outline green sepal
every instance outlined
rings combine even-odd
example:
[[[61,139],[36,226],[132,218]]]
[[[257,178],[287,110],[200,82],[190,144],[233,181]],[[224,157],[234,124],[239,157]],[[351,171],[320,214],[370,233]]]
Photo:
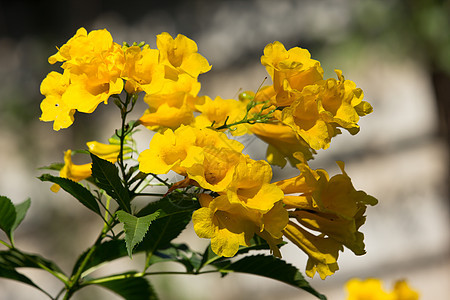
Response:
[[[123,275],[128,275],[128,277],[119,279],[111,280],[105,280],[108,279],[104,277],[105,281],[99,282],[94,284],[108,289],[114,292],[122,297],[127,300],[159,300],[154,290],[150,284],[149,281],[142,277],[132,277],[136,272],[130,272],[128,273],[123,273]],[[96,279],[97,282],[102,279]],[[107,276],[112,278],[114,276]]]
[[[82,185],[67,178],[57,177],[53,176],[49,174],[44,174],[37,178],[43,181],[48,181],[57,184],[64,190],[70,194],[78,200],[82,204],[89,209],[101,216],[102,216],[96,199],[89,190],[82,186]]]
[[[280,281],[292,286],[302,289],[322,300],[326,300],[326,297],[318,292],[310,286],[301,273],[297,268],[286,262],[273,256],[259,255],[248,256],[220,268],[219,269],[220,272],[225,275],[231,272],[236,272],[257,275]]]
[[[153,213],[142,217],[137,217],[130,214],[124,211],[117,211],[116,214],[120,222],[124,224],[125,240],[128,254],[131,259],[132,255],[132,252],[135,246],[142,241],[148,230],[150,225],[159,215],[159,210]]]
[[[121,209],[129,213],[131,212],[130,202],[131,200],[128,191],[124,186],[119,176],[119,170],[115,165],[108,161],[100,158],[94,154],[90,153],[92,161],[92,177],[94,178],[97,185],[116,201]]]

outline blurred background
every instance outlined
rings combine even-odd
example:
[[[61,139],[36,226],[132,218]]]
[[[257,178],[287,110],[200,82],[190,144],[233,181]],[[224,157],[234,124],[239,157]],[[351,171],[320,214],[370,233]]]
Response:
[[[77,256],[93,242],[102,223],[64,192],[52,193],[49,185],[35,178],[43,173],[39,167],[62,161],[65,149],[83,149],[87,140],[105,141],[119,125],[119,114],[113,105],[102,105],[91,115],[76,114],[74,123],[70,128],[56,132],[52,130],[52,124],[39,121],[41,96],[39,89],[40,83],[47,73],[59,68],[48,64],[47,59],[82,26],[89,30],[108,28],[116,43],[145,41],[155,48],[155,35],[167,30],[173,36],[181,33],[196,41],[200,52],[213,66],[211,71],[201,76],[201,94],[226,98],[236,97],[240,90],[256,90],[267,75],[260,61],[264,46],[278,39],[288,48],[296,46],[308,49],[324,68],[326,78],[335,77],[333,69],[340,69],[364,91],[365,99],[373,105],[375,112],[360,120],[361,132],[353,138],[345,132],[332,140],[330,149],[320,153],[311,164],[314,168],[324,168],[333,175],[339,172],[334,160],[343,160],[355,187],[378,198],[379,205],[368,208],[366,223],[361,229],[365,236],[367,254],[358,258],[347,250],[339,256],[340,271],[323,281],[315,277],[310,284],[331,299],[345,299],[344,282],[353,277],[378,277],[384,280],[386,289],[391,289],[395,279],[405,279],[420,293],[423,300],[447,299],[450,292],[449,175],[450,36],[450,1],[389,0],[259,1],[137,1],[93,0],[13,1],[0,0],[0,7],[0,177],[0,193],[18,203],[30,197],[32,204],[27,217],[16,233],[16,244],[22,250],[42,255],[58,263],[69,272]],[[162,277],[151,279],[162,299],[315,299],[309,294],[278,282],[256,277],[232,274],[224,278],[214,275]],[[45,295],[29,286],[0,278],[0,299],[47,299]],[[291,244],[282,248],[284,259],[304,271],[307,256]],[[48,274],[30,270],[23,271],[54,295],[61,287]],[[120,299],[108,291],[88,287],[74,299]],[[133,260],[123,259],[101,271],[105,273],[137,268],[141,258],[137,255]],[[177,240],[201,249],[208,243],[197,238],[191,224]],[[264,155],[257,140],[246,140],[251,158],[262,159]],[[137,136],[141,151],[148,146],[152,133],[143,131]],[[275,180],[295,174],[295,170],[274,168]],[[146,107],[142,104],[135,117]]]

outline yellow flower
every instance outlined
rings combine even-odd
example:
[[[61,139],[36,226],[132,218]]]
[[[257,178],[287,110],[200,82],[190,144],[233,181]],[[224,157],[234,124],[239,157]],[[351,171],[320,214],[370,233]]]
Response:
[[[419,298],[419,293],[411,289],[405,280],[400,280],[395,283],[393,292],[396,296],[396,300],[418,300]]]
[[[350,280],[346,283],[346,287],[348,294],[347,300],[418,300],[420,294],[410,288],[406,281],[402,280],[396,282],[392,291],[388,292],[383,289],[381,280],[373,278],[362,280],[354,278]]]
[[[232,99],[223,99],[219,96],[213,100],[207,96],[202,97],[203,103],[197,104],[195,107],[201,114],[195,118],[195,122],[193,126],[200,128],[210,127],[214,122],[214,126],[217,127],[226,124],[224,123],[231,124],[236,122],[242,120],[246,113],[246,103]],[[249,124],[242,124],[235,126],[230,130],[230,134],[237,136],[249,133]]]
[[[123,81],[120,77],[124,62],[124,54],[121,46],[114,42],[110,34],[107,30],[96,30],[92,31],[88,34],[84,28],[80,28],[75,35],[65,44],[61,47],[57,53],[49,58],[49,63],[64,62],[61,67],[69,72],[71,82],[63,96],[64,101],[71,109],[75,109],[81,112],[92,113],[101,102],[107,103],[109,96],[115,94],[120,94],[123,88]]]
[[[41,92],[46,98],[42,101],[40,106],[42,113],[40,120],[43,121],[53,121],[53,128],[56,132],[62,128],[67,128],[73,123],[75,110],[69,106],[63,101],[62,97],[66,90],[69,84],[69,77],[67,71],[62,74],[55,72],[50,72],[42,82],[40,88]]]
[[[125,51],[125,62],[121,77],[126,80],[125,89],[128,93],[136,93],[142,91],[152,94],[158,92],[162,89],[164,81],[163,82],[164,66],[159,63],[159,51],[156,49],[152,49],[146,44],[142,49],[138,46],[134,46],[128,47]]]
[[[60,177],[70,179],[76,182],[80,181],[87,178],[91,176],[91,168],[92,164],[91,163],[80,165],[73,164],[72,159],[72,152],[70,149],[64,152],[64,167],[60,171]],[[60,185],[54,184],[51,188],[52,191],[55,192],[59,191]]]
[[[362,90],[356,87],[355,83],[344,79],[341,71],[336,70],[338,80],[334,79],[330,79],[319,81],[318,83],[306,86],[300,93],[297,90],[291,91],[298,96],[293,103],[288,107],[284,108],[281,117],[282,122],[289,126],[315,150],[328,148],[332,138],[341,132],[338,127],[346,128],[351,134],[356,134],[359,130],[359,116],[363,116],[373,111],[369,103],[362,101],[363,95]]]
[[[308,50],[297,47],[286,50],[282,43],[277,41],[267,45],[264,50],[264,54],[261,58],[261,63],[265,66],[267,71],[272,78],[273,84],[271,88],[276,95],[271,99],[276,106],[288,106],[296,99],[297,95],[291,91],[301,92],[305,86],[315,83],[323,78],[323,70],[318,61],[312,59]]]
[[[157,35],[157,47],[160,52],[160,63],[164,64],[171,68],[173,68],[179,73],[186,73],[195,78],[211,69],[211,67],[206,59],[197,52],[198,50],[196,43],[192,40],[183,35],[179,34],[174,40],[168,32],[165,32]]]
[[[99,157],[106,160],[111,161],[109,162],[114,163],[118,160],[117,159],[120,152],[120,145],[110,144],[106,144],[95,141],[91,141],[86,143],[90,152]],[[129,153],[133,150],[132,149],[126,146],[125,146],[123,150],[123,154]]]
[[[336,136],[340,131],[330,124],[323,118],[321,113],[323,112],[318,104],[317,99],[319,94],[322,90],[322,85],[310,85],[305,87],[301,93],[296,93],[299,95],[296,101],[293,102],[292,105],[283,109],[281,119],[283,123],[291,127],[297,135],[305,141],[312,148],[316,150],[328,148],[332,137]]]
[[[267,213],[274,205],[274,204],[282,199],[284,195],[281,189],[274,184],[270,183],[272,176],[272,171],[270,165],[266,162],[262,160],[256,161],[251,159],[247,156],[242,156],[241,160],[236,167],[233,179],[226,191],[230,203],[239,203],[249,209],[257,210],[262,213]]]
[[[397,299],[393,293],[389,293],[384,290],[382,286],[382,282],[377,279],[372,278],[362,281],[358,279],[353,279],[349,280],[346,284],[346,288],[348,292],[349,296],[348,296],[347,300],[393,300]]]
[[[210,195],[204,194],[200,197],[201,208],[195,211],[192,218],[194,225],[194,230],[199,237],[211,239],[211,249],[218,255],[228,257],[234,256],[238,250],[240,246],[248,246],[250,240],[256,233],[267,241],[271,248],[275,256],[282,257],[277,245],[281,243],[282,229],[286,226],[288,219],[288,215],[281,202],[279,202],[268,212],[264,214],[257,210],[247,208],[240,203],[231,203],[228,198],[227,195],[223,194],[213,199]]]
[[[317,271],[323,280],[324,279],[339,269],[337,262],[339,250],[343,250],[342,245],[332,239],[322,236],[324,235],[315,236],[290,220],[288,224],[283,231],[284,236],[285,236],[308,255],[308,259],[306,269],[306,275],[312,278]]]
[[[77,182],[87,178],[91,176],[91,171],[92,163],[80,165],[73,164],[72,159],[72,152],[70,149],[64,152],[64,165],[60,172],[60,177],[67,178]],[[110,161],[111,163],[115,163],[119,154],[120,150],[120,145],[104,144],[96,141],[92,141],[86,143],[90,152],[94,154],[103,159]],[[51,188],[52,191],[55,192],[59,191],[60,187],[55,183]],[[124,147],[124,153],[128,153],[132,151],[132,149],[128,147]]]
[[[356,85],[353,81],[345,80],[341,70],[335,70],[338,80],[334,79],[328,79],[324,84],[326,86],[321,97],[320,102],[326,113],[324,116],[327,122],[335,122],[340,127],[347,129],[352,134],[356,134],[359,130],[357,123],[359,120],[359,116],[363,116],[372,112],[372,107],[368,102],[362,101],[363,97],[363,93],[361,89],[356,87]]]
[[[251,132],[255,134],[259,138],[268,144],[266,155],[266,160],[272,165],[277,165],[284,168],[288,160],[293,167],[300,162],[294,157],[294,153],[301,152],[307,160],[312,159],[313,150],[301,139],[298,138],[292,128],[280,122],[276,122],[274,123],[261,123],[253,124],[250,128]]]
[[[256,234],[266,240],[275,256],[282,257],[277,245],[282,242],[283,230],[288,222],[288,214],[281,201],[284,193],[275,185],[270,183],[272,172],[269,165],[263,161],[254,161],[247,156],[241,155],[239,164],[228,166],[229,174],[233,175],[226,188],[218,191],[219,196],[213,199],[209,196],[204,196],[201,200],[202,208],[196,211],[193,216],[194,228],[199,237],[211,239],[212,250],[218,255],[229,257],[235,255],[240,245],[248,245],[249,240]],[[201,187],[208,187],[203,182],[195,178],[189,177],[199,182]],[[205,174],[212,169],[205,169]]]
[[[176,130],[167,129],[164,133],[156,133],[151,140],[149,149],[143,151],[139,156],[139,169],[143,172],[148,173],[165,174],[171,170],[186,176],[186,169],[197,164],[202,164],[205,160],[205,153],[204,149],[209,147],[218,151],[223,148],[230,149],[240,153],[244,147],[241,143],[227,138],[225,134],[207,128],[201,129],[195,128],[188,126],[181,126]]]
[[[296,158],[301,162],[297,166],[301,173],[295,177],[279,181],[275,183],[285,194],[283,201],[288,209],[295,209],[289,212],[291,218],[295,218],[298,223],[308,229],[320,233],[318,237],[302,232],[296,223],[296,228],[290,232],[285,231],[286,236],[305,251],[304,240],[310,238],[316,240],[326,236],[329,243],[333,242],[340,246],[344,245],[357,255],[361,255],[365,253],[362,233],[358,231],[365,221],[364,213],[367,205],[375,205],[378,201],[364,192],[355,190],[350,179],[344,170],[344,165],[341,161],[337,163],[343,172],[330,178],[325,170],[311,170],[302,157],[296,153]],[[322,278],[332,274],[333,268],[325,269],[315,264],[325,265],[313,257],[307,267],[307,274],[312,277],[316,270]],[[312,248],[307,248],[310,259],[313,252]],[[300,238],[294,235],[300,233]],[[322,250],[317,247],[317,251]],[[294,193],[298,195],[289,195]]]
[[[235,169],[243,154],[230,148],[219,148],[208,146],[202,148],[203,150],[202,154],[203,159],[188,166],[185,166],[187,176],[196,182],[203,188],[218,192],[224,191],[232,182]]]
[[[242,205],[230,203],[225,195],[220,196],[213,199],[211,196],[204,194],[201,198],[202,207],[194,212],[192,218],[196,234],[201,238],[211,239],[211,249],[218,255],[228,257],[234,256],[238,250],[240,246],[248,246],[251,239],[254,235],[258,228],[251,219],[261,219],[261,214],[255,211],[246,210]]]
[[[181,74],[177,76],[176,81],[164,79],[162,89],[151,94],[147,93],[144,98],[144,101],[150,106],[139,120],[142,124],[152,130],[160,131],[169,128],[174,130],[183,125],[187,125],[192,123],[194,119],[194,115],[195,105],[198,100],[197,94],[200,89],[200,83],[195,79],[186,74]]]

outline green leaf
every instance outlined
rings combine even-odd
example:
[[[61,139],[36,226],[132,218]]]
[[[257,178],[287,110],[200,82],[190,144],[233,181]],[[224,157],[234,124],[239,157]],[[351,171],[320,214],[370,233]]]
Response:
[[[95,155],[91,153],[92,163],[92,175],[96,182],[99,187],[107,192],[118,204],[121,209],[127,212],[131,212],[130,202],[131,200],[127,189],[123,185],[121,180],[119,176],[119,170],[115,165],[108,161],[102,159]]]
[[[19,204],[15,205],[16,215],[15,221],[12,227],[10,233],[9,231],[8,236],[12,244],[14,245],[14,232],[15,230],[20,224],[23,220],[30,206],[31,202],[29,198],[27,200]]]
[[[121,239],[117,240],[113,240],[107,241],[95,246],[94,250],[85,264],[82,272],[90,273],[96,269],[101,265],[105,263],[128,255],[125,243],[125,241]],[[82,253],[75,264],[73,269],[72,274],[75,274],[80,267],[86,256],[89,251],[89,249]]]
[[[0,229],[1,229],[9,236],[13,228],[16,218],[16,210],[14,205],[10,199],[4,196],[0,196]]]
[[[64,272],[56,265],[52,262],[37,255],[29,254],[19,251],[15,249],[11,249],[7,251],[0,251],[0,264],[11,269],[24,267],[28,268],[45,269],[51,270],[55,273],[61,274],[64,278],[65,276]]]
[[[51,297],[50,295],[38,286],[30,279],[26,276],[20,273],[13,269],[11,269],[5,266],[0,263],[0,277],[18,281],[32,286],[38,289],[44,293]]]
[[[132,251],[136,245],[142,241],[149,228],[151,222],[155,220],[159,214],[158,211],[143,217],[137,217],[130,214],[124,211],[117,211],[116,214],[120,222],[124,223],[125,238],[128,255],[132,258]]]
[[[52,164],[48,166],[44,166],[37,169],[41,170],[50,170],[59,171],[63,168],[65,164],[63,163],[52,163]]]
[[[191,219],[192,212],[199,207],[198,201],[187,200],[183,199],[174,199],[169,196],[148,205],[137,214],[138,216],[152,213],[157,211],[160,213],[157,219],[152,223],[147,234],[141,244],[137,248],[138,252],[143,250],[152,255],[157,250],[164,249],[171,246],[170,242],[180,234],[185,228]]]
[[[110,290],[116,293],[122,297],[127,300],[157,300],[158,298],[155,292],[148,281],[142,277],[133,277],[134,273],[127,273],[129,277],[121,279],[112,280],[96,283],[94,284],[101,286]]]
[[[231,272],[237,272],[257,275],[277,280],[298,288],[302,289],[323,300],[326,300],[326,297],[318,292],[310,286],[298,269],[282,260],[272,256],[260,255],[248,256],[219,269],[219,271],[225,274]]]
[[[63,189],[74,197],[82,204],[89,209],[101,216],[101,214],[96,198],[92,195],[90,191],[83,187],[82,185],[67,178],[57,177],[53,176],[49,174],[44,174],[37,178],[43,181],[47,181],[55,183],[59,185]]]
[[[29,197],[28,199],[23,202],[19,204],[15,205],[16,214],[16,218],[12,228],[12,231],[14,231],[20,224],[23,220],[31,204],[31,201]]]
[[[161,262],[168,262],[168,261],[180,263],[185,267],[188,274],[193,273],[197,270],[200,264],[201,260],[201,255],[198,253],[193,251],[185,244],[177,244],[171,243],[170,247],[166,249],[156,251],[150,260],[150,265]]]

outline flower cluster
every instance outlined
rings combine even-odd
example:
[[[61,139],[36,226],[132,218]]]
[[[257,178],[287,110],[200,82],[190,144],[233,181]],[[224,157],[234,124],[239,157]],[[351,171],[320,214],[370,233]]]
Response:
[[[342,162],[337,162],[342,173],[330,178],[325,169],[312,170],[306,162],[316,155],[316,150],[328,148],[332,139],[344,128],[354,135],[359,131],[358,118],[372,112],[372,106],[364,100],[362,90],[336,70],[337,79],[325,79],[319,62],[311,58],[307,50],[296,47],[288,50],[278,41],[266,46],[261,60],[272,80],[272,84],[255,91],[242,92],[238,99],[225,99],[219,97],[197,96],[200,90],[199,75],[208,71],[211,67],[205,58],[199,54],[196,43],[183,35],[172,38],[167,32],[157,36],[157,50],[145,44],[118,46],[106,30],[87,32],[83,27],[49,59],[49,63],[62,62],[63,73],[52,72],[42,81],[41,92],[46,97],[41,103],[42,121],[53,121],[55,131],[73,124],[75,111],[92,113],[101,102],[105,103],[112,96],[117,100],[122,92],[135,102],[141,91],[145,94],[143,98],[149,107],[133,126],[142,125],[155,132],[148,149],[138,155],[138,169],[143,174],[162,175],[172,171],[184,177],[181,181],[171,184],[168,193],[185,188],[195,187],[200,208],[193,212],[192,219],[198,237],[211,239],[211,249],[219,256],[232,257],[256,235],[265,240],[275,256],[282,257],[279,248],[285,236],[308,255],[306,274],[312,278],[317,271],[322,279],[338,270],[338,253],[345,246],[357,255],[365,254],[363,236],[359,229],[364,224],[366,207],[377,203],[376,199],[354,188]],[[231,137],[252,133],[268,144],[266,160],[255,160],[242,153],[244,145]],[[65,164],[60,176],[78,181],[90,176],[90,165],[79,166],[72,164],[70,150],[65,153]],[[104,146],[108,153],[98,152],[88,144],[90,152],[114,163],[117,157],[124,154],[123,139],[131,132],[122,128],[121,146]],[[301,172],[298,176],[272,183],[272,165],[285,166],[288,162]],[[128,102],[118,102],[123,118]],[[119,164],[124,174],[123,157]]]
[[[410,288],[406,281],[401,280],[396,282],[394,286],[394,289],[390,292],[385,291],[382,286],[382,282],[377,279],[372,278],[364,280],[354,279],[347,282],[346,287],[348,292],[348,296],[347,300],[419,300],[419,293]]]
[[[206,59],[197,53],[197,47],[195,42],[180,34],[174,39],[167,33],[160,34],[157,38],[158,49],[152,49],[147,45],[121,46],[113,41],[111,34],[106,29],[90,31],[89,35],[84,28],[80,28],[75,35],[59,49],[57,53],[49,58],[49,63],[63,62],[62,67],[64,73],[50,72],[41,85],[41,93],[46,97],[41,104],[42,115],[40,119],[44,121],[53,121],[54,130],[68,127],[74,122],[74,112],[92,113],[102,101],[106,104],[110,96],[119,94],[125,89],[126,93],[133,94],[143,91],[147,94],[144,100],[149,104],[149,108],[144,114],[141,119],[142,124],[151,127],[177,127],[181,124],[191,123],[193,116],[193,111],[200,85],[197,79],[199,74],[206,72],[211,68]]]
[[[339,127],[348,130],[351,134],[355,134],[359,131],[358,118],[373,112],[370,104],[363,100],[363,91],[357,87],[353,81],[345,80],[341,70],[335,70],[338,79],[324,79],[322,69],[319,62],[311,58],[310,54],[307,50],[297,47],[287,50],[279,41],[266,45],[261,61],[272,79],[273,84],[262,88],[255,97],[259,101],[269,100],[276,107],[277,111],[271,124],[266,124],[253,128],[252,131],[268,143],[267,159],[275,164],[283,167],[286,163],[286,158],[293,166],[297,162],[291,153],[302,152],[306,159],[311,159],[316,150],[329,148],[332,138],[341,133]],[[277,135],[283,135],[282,144],[277,143]]]
[[[311,170],[299,153],[295,155],[301,162],[297,166],[300,172],[299,176],[276,182],[283,191],[285,195],[283,202],[292,219],[283,231],[284,235],[306,253],[309,257],[306,268],[306,274],[312,277],[317,271],[322,279],[338,270],[337,260],[339,251],[343,251],[343,245],[349,249],[357,255],[365,254],[363,239],[364,235],[357,230],[365,221],[364,213],[367,205],[375,205],[378,201],[364,192],[355,190],[349,177],[344,170],[344,162],[337,162],[342,172],[330,178],[326,171],[321,169]],[[316,236],[307,230],[320,233]]]
[[[157,133],[151,141],[149,149],[142,152],[139,157],[141,172],[163,174],[171,170],[186,177],[182,184],[192,184],[211,192],[200,194],[200,203],[202,207],[193,214],[194,229],[198,236],[211,239],[212,250],[219,255],[229,257],[234,256],[238,250],[240,245],[248,245],[252,237],[257,234],[264,238],[270,245],[276,255],[280,256],[277,244],[281,243],[282,231],[288,222],[288,215],[282,204],[283,193],[275,184],[271,184],[272,171],[268,162],[252,160],[248,155],[241,154],[244,146],[237,141],[229,139],[225,134],[208,128],[201,129],[188,126],[182,126],[174,131],[168,129],[162,134]]]

